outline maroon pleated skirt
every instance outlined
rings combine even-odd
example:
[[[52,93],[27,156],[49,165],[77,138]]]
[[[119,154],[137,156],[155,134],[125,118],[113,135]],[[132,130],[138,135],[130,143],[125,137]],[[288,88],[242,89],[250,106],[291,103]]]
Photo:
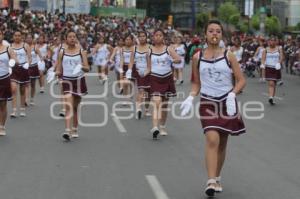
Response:
[[[173,74],[172,73],[162,76],[158,74],[152,73],[149,78],[150,82],[150,95],[153,96],[162,96],[167,98],[176,96],[176,90],[173,78]]]
[[[31,79],[36,79],[40,78],[40,73],[38,67],[38,66],[39,65],[35,64],[31,66],[30,66],[28,70],[30,80]]]
[[[21,66],[23,65],[19,65],[12,68],[12,73],[11,78],[10,76],[11,81],[15,82],[19,84],[26,84],[30,82],[29,74],[28,70],[25,69]]]
[[[147,76],[142,77],[138,74],[136,75],[137,85],[138,89],[149,89],[150,87],[150,75],[145,75]]]
[[[281,70],[277,70],[274,68],[266,67],[265,70],[265,79],[269,81],[277,81],[281,80]]]
[[[69,77],[63,76],[62,80],[61,81],[63,92],[65,94],[69,94],[67,93],[77,96],[83,96],[87,94],[87,87],[85,79],[85,77]]]
[[[214,130],[221,133],[226,133],[234,136],[239,135],[246,132],[245,126],[241,116],[238,110],[238,106],[236,104],[237,113],[233,116],[228,116],[226,109],[226,101],[227,93],[226,95],[219,98],[206,98],[203,94],[201,97],[201,101],[199,109],[200,116],[200,120],[205,134],[208,130]]]
[[[0,101],[10,101],[12,98],[11,85],[10,76],[11,75],[7,74],[3,76],[0,76]]]

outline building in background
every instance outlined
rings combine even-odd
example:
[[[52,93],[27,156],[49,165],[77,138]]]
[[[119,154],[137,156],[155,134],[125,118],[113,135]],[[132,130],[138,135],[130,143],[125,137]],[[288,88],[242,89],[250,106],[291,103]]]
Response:
[[[296,24],[300,22],[300,0],[272,0],[272,14],[278,17],[283,27],[292,26],[298,25]]]
[[[211,16],[216,16],[219,6],[227,0],[137,0],[137,8],[147,9],[147,15],[151,17],[156,17],[160,19],[167,20],[168,16],[171,15],[173,16],[174,26],[179,27],[184,27],[193,28],[193,24],[195,23],[195,19],[197,14],[203,12],[209,12]],[[246,15],[249,13],[254,13],[259,10],[260,6],[266,6],[267,9],[270,9],[271,4],[271,0],[231,0],[238,8],[241,12],[242,15]],[[249,3],[253,6],[246,7]]]

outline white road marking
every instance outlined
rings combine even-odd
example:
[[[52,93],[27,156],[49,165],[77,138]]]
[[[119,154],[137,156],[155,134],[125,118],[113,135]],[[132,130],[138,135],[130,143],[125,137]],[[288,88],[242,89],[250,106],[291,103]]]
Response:
[[[156,177],[157,176],[150,175],[146,175],[146,178],[156,198],[157,199],[169,199],[169,197],[168,197],[160,183]]]
[[[281,97],[274,96],[274,98],[282,101],[284,99]],[[269,97],[269,94],[267,93],[262,93],[262,95]]]
[[[122,135],[128,135],[127,131],[123,125],[120,120],[116,115],[112,113],[111,115],[113,120],[117,127],[119,131]]]

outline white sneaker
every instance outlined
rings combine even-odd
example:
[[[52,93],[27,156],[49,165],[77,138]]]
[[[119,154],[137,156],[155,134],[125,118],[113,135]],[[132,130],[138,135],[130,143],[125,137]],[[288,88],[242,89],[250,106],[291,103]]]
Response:
[[[26,117],[26,115],[25,108],[20,108],[20,115],[19,113],[20,117]]]
[[[209,197],[214,197],[216,190],[215,183],[216,185],[216,180],[214,179],[209,179],[207,182],[207,186],[205,190],[205,194]]]
[[[151,112],[149,111],[145,111],[145,114],[144,115],[148,117],[152,116]]]
[[[157,138],[160,133],[159,129],[157,127],[153,127],[150,131],[152,134],[154,140],[157,139]]]
[[[63,109],[59,112],[59,116],[64,117],[65,117],[65,110]]]
[[[29,106],[34,106],[35,104],[33,99],[31,99],[29,104],[31,105]]]
[[[74,138],[79,138],[78,129],[79,128],[72,128],[72,130],[71,137]]]
[[[166,130],[166,126],[164,125],[160,125],[160,135],[163,136],[167,136],[168,134]]]
[[[223,190],[221,183],[221,176],[215,178],[216,180],[217,187],[216,185],[215,189],[217,193],[221,193]]]
[[[0,126],[0,136],[5,136],[6,134],[5,127],[4,126]]]
[[[40,89],[40,93],[44,93],[45,91],[44,87],[41,87]]]

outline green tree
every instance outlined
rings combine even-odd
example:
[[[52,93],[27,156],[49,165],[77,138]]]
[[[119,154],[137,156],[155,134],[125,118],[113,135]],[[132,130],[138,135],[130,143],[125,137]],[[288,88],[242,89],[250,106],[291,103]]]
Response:
[[[269,16],[271,17],[267,17],[265,22],[266,28],[267,33],[269,34],[273,34],[277,35],[282,32],[281,28],[281,24],[279,20],[276,16]]]
[[[230,24],[230,22],[236,22],[236,16],[240,16],[240,13],[237,7],[231,2],[226,2],[219,7],[218,12],[218,18],[227,24]],[[235,25],[234,23],[233,25]]]
[[[251,21],[250,23],[253,29],[258,30],[260,29],[260,18],[258,14],[256,14],[252,16]]]
[[[296,30],[300,30],[300,22],[298,23],[297,24],[295,28]]]
[[[209,14],[204,12],[199,14],[198,13],[196,20],[196,24],[197,30],[199,30],[205,27],[209,20]]]

